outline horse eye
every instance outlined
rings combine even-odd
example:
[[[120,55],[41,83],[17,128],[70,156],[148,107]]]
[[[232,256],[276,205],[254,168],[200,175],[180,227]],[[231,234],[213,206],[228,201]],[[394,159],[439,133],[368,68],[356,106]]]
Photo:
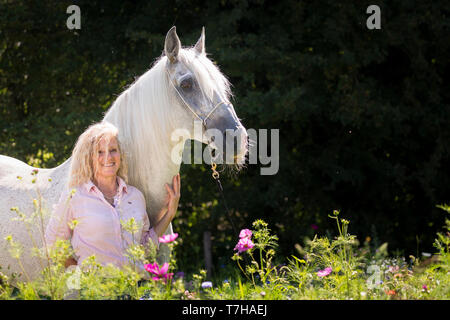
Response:
[[[192,80],[190,79],[186,79],[184,80],[180,83],[180,87],[185,90],[190,89],[192,86]]]

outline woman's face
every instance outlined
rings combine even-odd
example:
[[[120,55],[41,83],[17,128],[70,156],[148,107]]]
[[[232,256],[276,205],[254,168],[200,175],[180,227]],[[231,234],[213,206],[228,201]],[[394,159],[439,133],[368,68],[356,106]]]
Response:
[[[120,154],[118,144],[116,138],[112,137],[109,142],[103,138],[99,142],[99,147],[98,154],[93,156],[94,170],[96,179],[101,178],[115,177],[119,169],[120,165]]]

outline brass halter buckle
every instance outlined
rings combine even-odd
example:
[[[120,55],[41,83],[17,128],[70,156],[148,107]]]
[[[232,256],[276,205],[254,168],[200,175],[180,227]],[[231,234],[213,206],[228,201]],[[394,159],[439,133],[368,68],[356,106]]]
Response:
[[[219,178],[219,174],[216,170],[217,164],[214,162],[212,162],[211,168],[213,172],[212,175],[213,178],[217,180]]]

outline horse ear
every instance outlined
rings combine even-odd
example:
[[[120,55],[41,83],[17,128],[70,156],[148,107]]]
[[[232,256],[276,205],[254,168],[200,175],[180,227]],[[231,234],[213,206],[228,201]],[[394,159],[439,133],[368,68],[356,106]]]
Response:
[[[177,59],[179,51],[181,47],[181,43],[179,38],[176,32],[176,28],[174,25],[168,32],[165,39],[165,44],[164,46],[165,54],[168,58],[171,63],[174,63]]]
[[[203,26],[202,29],[201,35],[194,48],[198,54],[205,54],[205,29]]]

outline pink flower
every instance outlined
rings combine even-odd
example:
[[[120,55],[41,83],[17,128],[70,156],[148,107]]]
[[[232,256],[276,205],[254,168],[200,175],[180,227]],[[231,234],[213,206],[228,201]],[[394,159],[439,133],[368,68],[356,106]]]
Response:
[[[399,270],[399,266],[389,266],[388,270],[390,271],[388,272],[394,273],[398,271]]]
[[[394,290],[385,290],[385,293],[388,295],[396,295],[396,291]]]
[[[427,292],[428,290],[428,288],[426,284],[425,283],[422,287],[422,291]]]
[[[240,232],[239,236],[241,239],[244,238],[251,238],[252,234],[252,231],[248,229],[242,229]]]
[[[159,237],[159,242],[162,243],[166,243],[173,242],[176,238],[177,240],[178,234],[179,233],[175,233],[168,235],[164,235],[161,237]]]
[[[254,245],[252,241],[248,238],[247,237],[245,238],[241,238],[235,247],[234,250],[238,250],[239,253],[241,253],[250,249],[254,247]]]
[[[318,276],[320,277],[324,277],[328,275],[332,272],[332,268],[330,267],[328,267],[323,270],[319,270],[317,273]]]
[[[152,264],[148,264],[144,265],[145,269],[145,270],[154,275],[152,279],[155,280],[167,279],[171,279],[173,275],[173,273],[167,273],[169,267],[169,263],[164,263],[160,268],[156,262]]]

